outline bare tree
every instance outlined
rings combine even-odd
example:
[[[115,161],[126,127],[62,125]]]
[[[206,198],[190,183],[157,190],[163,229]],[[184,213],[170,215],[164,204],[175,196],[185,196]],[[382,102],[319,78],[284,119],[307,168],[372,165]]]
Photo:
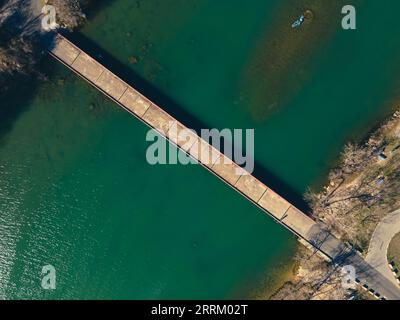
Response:
[[[36,63],[41,58],[45,51],[43,50],[42,41],[45,36],[40,29],[40,8],[35,7],[34,4],[38,4],[40,0],[4,0],[0,2],[0,91],[4,88],[3,84],[11,76],[16,73],[22,73],[30,71]],[[66,28],[72,29],[78,26],[84,19],[79,0],[52,0],[47,2],[52,4],[56,7],[57,17],[59,24]]]

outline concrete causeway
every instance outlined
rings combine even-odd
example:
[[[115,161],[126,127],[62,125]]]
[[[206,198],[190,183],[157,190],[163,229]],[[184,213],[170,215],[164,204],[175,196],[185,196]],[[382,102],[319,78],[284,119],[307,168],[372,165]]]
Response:
[[[321,223],[315,221],[239,166],[173,117],[95,60],[64,37],[58,33],[49,52],[55,58],[106,95],[120,106],[143,122],[151,128],[156,130],[169,141],[187,153],[200,164],[231,187],[256,205],[275,220],[296,235],[305,244],[329,260],[338,265],[353,264],[356,269],[358,278],[368,285],[387,299],[400,299],[400,290],[391,283],[386,283],[373,268],[366,263],[351,247],[343,243],[328,232]]]

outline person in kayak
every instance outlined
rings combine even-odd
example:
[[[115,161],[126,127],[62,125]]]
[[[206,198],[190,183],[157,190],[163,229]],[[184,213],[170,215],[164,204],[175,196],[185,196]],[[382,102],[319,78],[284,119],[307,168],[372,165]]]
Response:
[[[304,23],[305,19],[304,15],[303,14],[298,18],[300,19],[298,19],[292,23],[292,28],[298,28]]]

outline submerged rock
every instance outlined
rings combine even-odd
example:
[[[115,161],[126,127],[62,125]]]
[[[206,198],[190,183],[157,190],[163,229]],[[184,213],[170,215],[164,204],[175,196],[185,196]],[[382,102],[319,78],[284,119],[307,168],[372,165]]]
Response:
[[[130,62],[128,63],[135,64],[139,62],[139,60],[137,57],[133,56],[130,56],[132,57],[129,57],[128,61]]]

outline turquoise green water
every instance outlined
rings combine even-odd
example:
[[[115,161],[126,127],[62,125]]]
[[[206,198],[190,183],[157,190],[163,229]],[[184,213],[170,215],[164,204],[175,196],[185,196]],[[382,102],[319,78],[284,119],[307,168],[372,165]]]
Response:
[[[105,100],[81,80],[69,76],[63,86],[58,85],[60,78],[64,79],[69,72],[54,64],[57,71],[53,79],[55,84],[43,85],[31,103],[31,107],[19,117],[1,150],[2,178],[1,186],[2,238],[2,293],[5,297],[20,298],[131,298],[139,299],[160,298],[222,298],[244,295],[243,288],[271,267],[279,265],[291,251],[289,235],[249,203],[199,166],[149,166],[145,158],[147,129],[135,119]],[[40,273],[42,266],[51,263],[57,270],[57,289],[51,293],[40,289]],[[96,105],[95,110],[90,110],[91,103]]]
[[[257,174],[267,179],[279,177],[277,187],[284,187],[285,191],[292,189],[294,194],[299,194],[329,167],[328,159],[335,158],[349,138],[360,138],[373,124],[387,116],[394,98],[399,96],[398,79],[400,68],[400,43],[397,38],[397,3],[391,1],[381,4],[374,1],[357,1],[358,30],[346,32],[340,28],[342,0],[334,5],[315,0],[301,1],[253,1],[249,4],[242,1],[174,1],[170,2],[160,1],[140,2],[140,8],[133,2],[120,0],[95,16],[83,31],[86,37],[74,37],[94,55],[104,49],[112,58],[104,57],[104,61],[191,127],[203,126],[221,128],[255,128]],[[260,66],[260,59],[267,65],[295,62],[290,70],[277,66],[279,75],[288,72],[284,80],[300,80],[295,91],[289,83],[284,95],[290,95],[286,104],[278,104],[278,111],[266,118],[254,118],[253,114],[269,108],[263,100],[251,100],[252,91],[246,87],[248,69]],[[288,38],[293,41],[292,31],[285,21],[291,21],[291,15],[306,8],[315,9],[315,21],[297,36],[310,45],[298,42],[294,48],[278,46]],[[269,90],[269,73],[272,67],[258,72],[251,84],[260,83],[264,86],[256,89],[267,93],[260,96],[267,99],[275,94]],[[298,58],[281,61],[279,56],[291,49]],[[133,65],[128,62],[134,56],[139,62]],[[130,19],[120,18],[131,12]],[[180,10],[184,13],[177,17],[175,13]],[[88,44],[87,37],[97,45]],[[372,16],[375,23],[368,23]],[[182,114],[182,109],[191,115]],[[254,104],[246,104],[249,99]],[[375,12],[381,12],[378,18]]]
[[[147,128],[66,70],[49,59],[43,68],[50,78],[47,83],[36,83],[37,89],[29,91],[29,85],[6,100],[7,110],[18,107],[24,110],[9,121],[0,140],[0,296],[7,298],[120,298],[141,299],[244,298],[261,284],[267,291],[274,287],[274,280],[293,255],[295,240],[291,235],[243,198],[199,166],[149,166],[145,160]],[[322,180],[330,163],[336,159],[344,142],[353,137],[359,138],[390,110],[396,91],[400,45],[395,34],[398,4],[384,5],[368,1],[360,3],[358,31],[343,32],[334,17],[324,18],[325,23],[338,25],[332,32],[323,33],[324,42],[298,46],[299,57],[290,71],[295,79],[304,79],[298,88],[288,81],[287,90],[290,99],[280,102],[276,111],[263,117],[254,117],[267,107],[246,84],[247,72],[270,52],[282,53],[280,48],[272,49],[262,43],[275,39],[271,32],[278,29],[275,17],[285,8],[294,6],[293,1],[192,1],[140,1],[116,0],[89,15],[89,22],[80,34],[72,36],[75,41],[188,125],[197,128],[204,127],[255,128],[257,175],[286,196],[301,204],[301,194],[309,186]],[[57,270],[57,289],[51,292],[40,289],[41,267],[51,263]],[[261,71],[256,75],[268,90],[268,74]],[[301,37],[315,36],[311,23]],[[280,36],[282,41],[291,34],[284,28]],[[315,7],[317,26],[319,14],[323,7]],[[364,22],[374,16],[376,23],[369,25]],[[20,99],[21,92],[30,93],[26,99]],[[283,68],[278,73],[288,72]]]

